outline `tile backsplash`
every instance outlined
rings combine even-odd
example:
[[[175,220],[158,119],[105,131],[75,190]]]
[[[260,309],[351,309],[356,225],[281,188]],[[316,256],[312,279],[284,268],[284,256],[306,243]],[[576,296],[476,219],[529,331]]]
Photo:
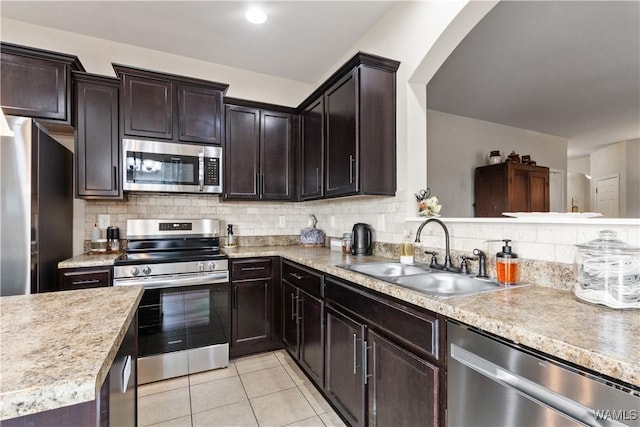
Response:
[[[306,228],[309,215],[314,214],[318,220],[317,226],[328,237],[339,237],[345,232],[350,231],[354,223],[361,222],[370,224],[374,230],[377,252],[394,257],[394,246],[401,241],[403,230],[412,231],[414,238],[421,219],[406,217],[406,192],[399,191],[395,197],[356,197],[303,202],[229,202],[215,196],[131,193],[126,201],[87,201],[84,208],[84,239],[89,241],[91,229],[100,214],[109,214],[111,225],[120,226],[122,239],[126,237],[126,221],[130,219],[151,218],[168,219],[215,218],[221,220],[221,234],[225,234],[227,224],[234,224],[235,235],[246,245],[267,244],[296,244],[301,229]],[[470,253],[477,247],[488,255],[488,265],[502,246],[501,239],[511,238],[513,249],[523,261],[521,275],[537,278],[530,281],[562,288],[568,288],[574,280],[572,271],[577,245],[597,238],[599,230],[610,229],[616,231],[618,238],[634,246],[640,246],[640,224],[630,223],[612,225],[596,223],[556,224],[522,223],[507,220],[486,222],[472,219],[443,219],[449,231],[453,258]],[[440,252],[441,258],[444,247],[443,231],[440,227],[430,224],[423,229],[421,242],[424,247]]]

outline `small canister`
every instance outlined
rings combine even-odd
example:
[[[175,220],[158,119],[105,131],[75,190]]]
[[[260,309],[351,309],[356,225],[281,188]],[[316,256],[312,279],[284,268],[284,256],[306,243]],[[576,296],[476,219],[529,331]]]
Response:
[[[107,229],[107,236],[108,250],[111,251],[116,252],[120,250],[120,238],[119,227],[109,226]]]
[[[343,233],[342,240],[342,253],[345,254],[351,254],[352,250],[352,233]]]
[[[489,164],[500,164],[502,161],[501,155],[499,150],[494,150],[496,151],[491,151],[489,157]]]

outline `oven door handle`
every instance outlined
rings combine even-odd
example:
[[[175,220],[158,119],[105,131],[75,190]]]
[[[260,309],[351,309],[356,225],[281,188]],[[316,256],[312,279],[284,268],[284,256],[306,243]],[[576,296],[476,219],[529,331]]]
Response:
[[[204,188],[205,172],[205,160],[204,158],[205,154],[204,150],[198,153],[198,176],[199,192],[203,192]]]
[[[204,275],[198,275],[193,277],[175,276],[166,276],[161,278],[143,279],[133,278],[135,279],[114,279],[114,286],[133,286],[140,285],[147,289],[168,288],[186,286],[193,286],[207,284],[220,283],[229,282],[229,275],[228,270],[224,272]]]

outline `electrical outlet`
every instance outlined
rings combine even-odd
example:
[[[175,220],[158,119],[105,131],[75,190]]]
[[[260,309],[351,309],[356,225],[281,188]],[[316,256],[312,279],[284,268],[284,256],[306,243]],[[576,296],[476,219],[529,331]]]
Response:
[[[286,225],[286,221],[285,216],[279,216],[279,221],[278,226],[281,227],[285,227]]]
[[[110,227],[110,215],[104,214],[102,215],[98,215],[98,227],[101,229],[106,229],[109,225]]]

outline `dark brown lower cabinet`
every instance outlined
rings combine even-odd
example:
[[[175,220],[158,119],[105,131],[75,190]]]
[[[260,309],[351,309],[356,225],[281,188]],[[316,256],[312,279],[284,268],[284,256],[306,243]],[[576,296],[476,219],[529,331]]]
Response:
[[[372,330],[368,330],[367,334],[368,352],[368,377],[367,381],[368,391],[368,426],[417,426],[421,425],[432,426],[438,425],[438,405],[437,401],[438,379],[438,368],[401,347]]]
[[[426,311],[378,293],[330,277],[325,279],[326,338],[325,353],[325,394],[348,424],[355,426],[441,426],[445,423],[441,404],[444,393],[443,352],[439,327],[443,320]]]
[[[282,336],[285,347],[289,352],[300,364],[314,382],[322,388],[324,381],[324,334],[323,319],[324,315],[323,288],[323,276],[287,261],[283,261],[282,270],[282,326]]]
[[[327,336],[325,358],[326,367],[325,390],[330,400],[338,409],[347,422],[353,427],[366,425],[365,418],[365,385],[366,375],[364,371],[363,357],[365,342],[365,329],[364,325],[333,309],[327,308],[326,313],[326,320]]]
[[[277,271],[272,258],[257,258],[253,259],[231,260],[231,293],[232,305],[230,356],[235,357],[258,352],[270,350],[279,346],[279,336],[275,332],[278,324],[277,317],[274,312],[274,299],[277,295],[274,277],[277,277]]]

